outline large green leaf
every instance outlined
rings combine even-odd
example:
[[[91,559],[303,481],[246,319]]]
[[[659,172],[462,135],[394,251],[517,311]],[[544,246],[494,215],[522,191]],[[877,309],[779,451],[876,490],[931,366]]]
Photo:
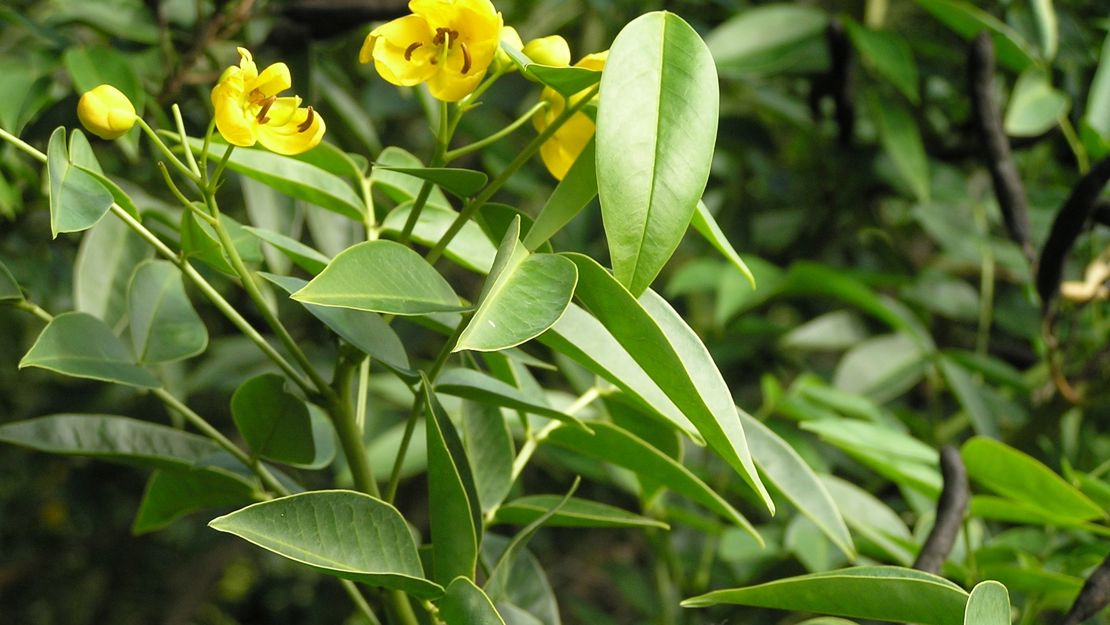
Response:
[[[962,625],[968,593],[944,578],[911,569],[882,566],[867,566],[782,579],[755,586],[714,591],[682,602],[684,607],[703,607],[721,604],[732,604],[800,611],[856,618],[915,623],[921,625]]]
[[[251,503],[254,498],[254,490],[250,484],[223,472],[201,469],[162,469],[154,472],[149,479],[138,511],[132,525],[132,532],[138,535],[161,529],[187,514],[209,508],[229,506],[237,507]]]
[[[474,196],[484,187],[488,179],[487,175],[481,172],[467,169],[454,168],[412,167],[384,167],[380,164],[376,168],[383,168],[394,172],[411,176],[434,184],[458,197],[465,199]]]
[[[828,22],[828,14],[820,8],[789,3],[777,3],[745,9],[713,30],[707,37],[707,43],[721,73],[728,75],[770,74],[793,69],[801,71],[821,71],[827,63],[827,54],[824,35]]]
[[[713,59],[701,38],[685,21],[670,12],[652,12],[635,19],[624,28],[613,42],[601,83],[596,132],[597,179],[603,219],[616,278],[637,296],[648,288],[682,239],[706,184],[715,144],[719,102],[718,82]]]
[[[551,431],[545,441],[556,445],[630,470],[644,476],[703,506],[747,531],[762,544],[762,539],[747,519],[724,499],[680,463],[629,432],[614,425],[600,422],[590,424],[592,433],[579,428],[561,426]]]
[[[372,312],[342,308],[335,308],[301,302],[308,311],[349,343],[373,358],[408,377],[412,376],[411,366],[404,346],[394,330],[377,314]],[[259,272],[261,276],[286,292],[291,294],[303,288],[308,283],[298,278]]]
[[[160,386],[159,381],[148,371],[136,364],[135,359],[128,349],[102,321],[86,313],[70,312],[55,317],[43,330],[34,344],[19,363],[19,367],[38,367],[65,375],[123,384],[144,388],[155,388]]]
[[[961,453],[970,479],[994,492],[1041,509],[1053,515],[1083,521],[1107,518],[1107,512],[1046,466],[1030,456],[999,441],[983,437],[974,437],[962,445]]]
[[[527,231],[523,240],[524,246],[530,251],[535,251],[566,225],[597,196],[596,156],[595,141],[591,138],[563,178],[556,187],[546,202],[532,225]]]
[[[790,445],[764,424],[740,409],[740,417],[751,444],[754,460],[766,480],[776,488],[832,542],[848,559],[855,559],[856,555],[854,544],[843,519],[832,498],[814,472]]]
[[[284,378],[277,374],[266,374],[246,380],[234,393],[231,400],[231,412],[237,428],[257,456],[288,464],[305,465],[312,463],[315,457],[315,445],[308,407],[299,398],[286,391]]]
[[[890,82],[912,102],[916,104],[919,100],[918,81],[918,71],[909,45],[902,34],[889,31],[872,30],[850,20],[847,23],[848,32],[856,49],[866,64],[882,77]]]
[[[1051,130],[1067,112],[1071,102],[1066,94],[1054,88],[1044,70],[1037,68],[1030,68],[1021,74],[1014,86],[1004,117],[1004,128],[1007,135],[1021,137],[1037,136]]]
[[[914,555],[907,546],[914,543],[912,535],[900,517],[883,502],[865,490],[848,481],[829,475],[822,475],[820,479],[840,511],[849,527],[861,537],[878,547],[889,560],[908,567],[913,561]]]
[[[448,245],[444,253],[447,258],[464,268],[483,274],[489,273],[497,251],[496,247],[478,223],[472,220],[466,222],[458,233]],[[446,206],[433,203],[429,201],[421,212],[412,232],[412,240],[427,246],[434,246],[442,237],[458,217],[457,211]],[[390,212],[382,222],[381,227],[384,233],[401,233],[413,206],[413,201],[405,201]]]
[[[492,602],[483,590],[475,585],[471,580],[464,577],[460,577],[453,580],[448,586],[445,594],[439,603],[439,618],[447,625],[506,625]]]
[[[211,521],[209,525],[216,530],[233,534],[263,548],[327,574],[364,583],[403,591],[422,598],[434,598],[443,594],[443,588],[425,578],[413,537],[404,518],[393,506],[370,496],[350,491],[333,490],[302,493],[251,505]]]
[[[416,252],[398,243],[384,240],[363,242],[347,249],[334,258],[324,270],[303,288],[292,295],[293,299],[304,303],[399,315],[418,315],[465,310],[458,297],[444,278]]]
[[[482,524],[480,504],[469,463],[457,431],[434,395],[426,376],[422,381],[426,420],[429,514],[432,545],[434,579],[443,585],[459,576],[474,579],[478,558]]]
[[[47,158],[51,223],[52,234],[56,237],[59,233],[83,231],[95,225],[109,210],[114,200],[112,194],[92,175],[74,164],[70,159],[66,141],[65,127],[59,127],[52,134],[48,143]]]
[[[564,504],[546,521],[546,525],[568,527],[652,527],[662,529],[670,529],[666,523],[636,514],[608,504],[576,498],[571,498]],[[524,525],[531,523],[557,505],[563,497],[559,495],[533,495],[519,498],[505,503],[498,507],[493,517],[492,523]]]
[[[4,264],[0,261],[0,302],[7,301],[19,301],[24,299],[21,289],[18,283]]]
[[[989,32],[996,48],[999,61],[1011,69],[1019,72],[1036,63],[1035,56],[1029,45],[1018,33],[1003,22],[971,3],[963,0],[916,0],[919,5],[962,37],[970,40],[984,30]]]
[[[464,401],[462,405],[462,421],[464,445],[471,465],[481,510],[486,512],[499,506],[510,491],[512,484],[512,468],[515,452],[511,433],[499,407],[483,402]]]
[[[697,428],[709,445],[755,490],[769,510],[774,511],[774,505],[758,477],[736,409],[729,390],[708,351],[697,336],[663,298],[649,290],[638,301],[592,258],[578,254],[567,254],[579,269],[578,297],[605,326],[652,379]]]
[[[311,274],[315,275],[321,272],[331,260],[328,256],[309,246],[297,240],[267,229],[251,227],[244,227],[244,229],[257,237],[262,241],[274,247],[298,266]]]
[[[473,369],[455,368],[447,371],[438,377],[435,390],[439,393],[455,396],[493,405],[506,407],[563,421],[581,428],[586,428],[578,419],[537,400],[519,389],[487,374]]]
[[[1010,625],[1012,621],[1008,591],[1004,585],[996,581],[987,580],[979,583],[972,589],[966,606],[963,625]]]
[[[186,294],[180,270],[169,261],[151,260],[140,264],[132,277],[128,291],[130,334],[133,350],[139,362],[150,363],[170,362],[187,358],[203,352],[207,346],[208,338],[206,327],[192,306]]]
[[[498,351],[516,346],[540,335],[557,322],[570,303],[577,281],[577,270],[574,263],[563,257],[552,254],[531,254],[519,241],[520,217],[514,219],[503,240],[479,298],[476,311],[464,329],[452,351]]]
[[[0,441],[48,453],[87,457],[146,467],[164,469],[189,469],[197,467],[220,452],[219,447],[206,438],[166,426],[119,416],[92,414],[60,414],[0,425]]]
[[[910,113],[901,103],[881,95],[877,92],[872,92],[869,102],[869,108],[875,120],[883,147],[907,185],[919,201],[928,202],[930,195],[930,180],[929,167],[918,125]]]

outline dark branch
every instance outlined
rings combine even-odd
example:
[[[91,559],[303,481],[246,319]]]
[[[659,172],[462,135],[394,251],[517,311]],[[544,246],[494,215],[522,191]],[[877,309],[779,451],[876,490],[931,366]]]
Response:
[[[844,146],[850,145],[854,135],[855,117],[855,107],[852,95],[852,86],[850,69],[851,55],[851,43],[840,19],[832,18],[829,23],[826,33],[830,56],[829,87],[835,106],[835,115],[839,131],[838,139],[840,144]]]
[[[1037,288],[1046,311],[1056,295],[1067,255],[1093,213],[1102,190],[1110,180],[1110,156],[1100,161],[1084,176],[1077,182],[1068,198],[1057,213],[1048,238],[1045,243],[1040,255],[1036,280]]]
[[[1077,625],[1097,614],[1110,603],[1110,555],[1091,573],[1069,611],[1060,622],[1060,625]]]
[[[954,545],[963,521],[969,498],[969,487],[965,468],[958,450],[951,446],[945,446],[940,451],[941,468],[944,484],[938,502],[935,523],[913,565],[915,569],[939,575],[944,562]]]
[[[1028,205],[1021,179],[1012,157],[1009,141],[1004,132],[998,105],[992,88],[995,63],[994,46],[991,38],[985,31],[975,38],[971,45],[969,57],[969,90],[972,102],[974,120],[985,151],[986,163],[989,169],[998,203],[1010,238],[1018,244],[1031,262],[1035,259],[1035,251],[1029,234]]]

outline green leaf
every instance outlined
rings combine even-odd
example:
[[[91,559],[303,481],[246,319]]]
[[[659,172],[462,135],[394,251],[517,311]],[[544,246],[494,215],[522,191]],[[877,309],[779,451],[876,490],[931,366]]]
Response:
[[[355,181],[361,180],[364,172],[370,167],[364,156],[349,153],[327,142],[323,141],[309,151],[293,156],[297,160],[312,165],[337,176],[349,178]]]
[[[385,148],[378,156],[371,174],[371,186],[380,189],[395,202],[399,203],[414,200],[418,195],[423,183],[420,179],[408,174],[397,172],[392,168],[423,168],[423,164],[417,157],[399,147],[390,146]],[[447,199],[439,187],[433,187],[428,199],[428,206],[434,205],[444,207],[450,206]]]
[[[590,424],[592,433],[579,428],[560,426],[551,432],[544,441],[630,470],[637,474],[647,476],[658,483],[720,515],[748,532],[762,545],[762,539],[747,519],[724,499],[680,463],[634,435],[614,425],[600,422]]]
[[[615,277],[636,296],[648,288],[682,239],[706,184],[715,145],[719,103],[717,73],[708,48],[689,24],[670,12],[652,12],[635,19],[624,28],[613,42],[601,83],[596,132],[597,180],[602,214]]]
[[[1103,42],[1099,62],[1091,83],[1083,119],[1086,125],[1099,136],[1102,144],[1110,144],[1110,34]]]
[[[605,326],[652,379],[697,428],[707,442],[752,488],[773,513],[774,505],[759,479],[729,390],[708,351],[697,336],[665,300],[649,289],[638,301],[593,259],[579,254],[567,254],[579,269],[578,297]]]
[[[757,288],[755,278],[751,271],[733,247],[709,210],[703,202],[699,200],[691,222],[696,231],[700,234],[731,264],[732,264],[749,283],[753,289]]]
[[[209,508],[246,505],[254,499],[254,491],[249,484],[226,473],[201,469],[162,469],[154,472],[149,479],[138,511],[132,525],[132,533],[138,535],[160,530],[185,515]]]
[[[85,313],[69,312],[55,317],[43,330],[34,344],[19,363],[19,368],[36,367],[70,376],[117,383],[144,388],[156,388],[161,385],[154,376],[136,363],[133,356],[107,325],[98,319]]]
[[[877,125],[880,139],[884,149],[900,174],[917,199],[922,202],[928,202],[930,195],[930,182],[929,165],[917,123],[906,108],[902,104],[873,91],[870,95],[869,107]]]
[[[1031,0],[1030,4],[1036,21],[1040,42],[1040,51],[1043,58],[1050,61],[1056,56],[1058,45],[1058,21],[1052,0]]]
[[[1041,509],[1054,515],[1081,521],[1107,518],[1107,512],[1046,466],[1030,456],[999,441],[978,436],[970,439],[960,449],[969,476],[972,480],[994,492]]]
[[[325,170],[294,158],[259,149],[235,148],[226,164],[228,168],[273,188],[285,194],[344,216],[362,223],[366,209],[363,201],[345,180]],[[203,148],[203,141],[190,137],[189,146],[198,155]]]
[[[75,22],[85,23],[113,36],[129,41],[151,45],[159,44],[161,31],[154,19],[148,6],[143,3],[124,0],[106,0],[99,2],[70,2],[60,3],[51,7],[49,25],[53,26]]]
[[[447,625],[506,625],[504,621],[490,599],[482,589],[478,587],[470,580],[464,577],[458,577],[451,582],[446,589],[446,593],[439,603],[439,618]]]
[[[652,527],[662,529],[669,529],[668,525],[661,521],[635,514],[608,504],[583,499],[571,498],[554,514],[546,521],[546,525],[562,527]],[[494,524],[528,525],[558,504],[563,497],[559,495],[534,495],[519,498],[503,504],[497,508],[492,520]]]
[[[906,546],[914,544],[914,539],[902,519],[883,502],[865,490],[848,481],[829,475],[822,475],[821,480],[849,527],[860,536],[881,549],[890,560],[905,566],[910,566],[914,559],[914,554]]]
[[[409,175],[434,184],[460,198],[467,199],[477,194],[486,184],[488,177],[485,173],[468,169],[435,167],[398,167],[392,166],[384,168],[394,172]],[[382,168],[379,164],[375,169]]]
[[[24,299],[21,289],[18,283],[4,264],[0,261],[0,302],[7,301],[20,301]]]
[[[284,378],[277,374],[265,374],[249,379],[237,388],[231,399],[231,411],[236,427],[256,455],[278,462],[296,465],[304,465],[312,463],[315,457],[315,446],[308,408],[299,398],[286,391]]]
[[[113,415],[85,414],[59,414],[0,425],[0,441],[48,453],[93,458],[136,466],[163,469],[193,469],[220,452],[219,447],[209,439],[166,426]]]
[[[1000,428],[992,406],[985,394],[986,388],[982,380],[973,377],[969,371],[952,359],[943,356],[937,360],[939,368],[953,394],[954,394],[971,422],[973,428],[977,434],[994,438],[1000,437]]]
[[[772,74],[793,69],[801,71],[821,71],[828,64],[824,34],[829,20],[826,12],[818,8],[788,3],[778,3],[762,6],[747,8],[719,26],[708,35],[706,41],[720,71],[727,75]]]
[[[598,83],[602,76],[602,72],[588,68],[571,66],[552,66],[535,63],[521,51],[509,45],[502,44],[501,48],[519,68],[522,73],[530,76],[564,96],[568,98]]]
[[[1012,621],[1008,591],[1004,585],[996,581],[990,580],[978,583],[972,590],[967,602],[964,616],[963,625],[1010,625]]]
[[[865,27],[849,19],[846,24],[848,32],[855,47],[866,65],[871,69],[894,85],[908,100],[916,104],[919,100],[918,81],[918,73],[911,49],[904,36],[896,32],[873,30]]]
[[[821,439],[839,448],[866,465],[899,484],[913,487],[932,497],[938,496],[942,485],[942,480],[937,468],[939,461],[938,452],[930,446],[906,434],[876,424],[846,419],[824,419],[819,421],[804,422],[800,425],[802,429],[816,433]]]
[[[585,425],[575,417],[554,409],[544,403],[537,402],[532,397],[515,387],[485,373],[472,369],[454,368],[446,371],[438,377],[435,390],[439,393],[460,397],[474,401],[505,407],[559,420],[583,429],[587,429]]]
[[[471,465],[481,510],[484,513],[499,506],[510,491],[512,484],[512,468],[515,452],[511,434],[501,411],[497,406],[482,402],[463,401],[462,406],[462,420],[464,445]]]
[[[524,246],[530,251],[535,251],[566,225],[597,196],[596,157],[595,141],[592,137],[552,193],[524,237]]]
[[[326,574],[374,586],[400,590],[421,598],[434,598],[443,594],[443,588],[425,578],[413,537],[403,517],[393,506],[370,496],[351,491],[332,490],[308,492],[254,504],[213,520],[208,525],[214,529],[238,536],[258,546]]]
[[[489,273],[497,251],[495,246],[479,224],[472,220],[466,222],[458,233],[447,246],[444,255],[453,262],[464,268],[484,275]],[[458,212],[449,207],[428,202],[421,212],[412,232],[412,240],[427,246],[434,246],[443,236],[458,216]],[[413,206],[413,201],[406,201],[390,212],[381,223],[382,232],[401,233]]]
[[[52,133],[48,144],[47,165],[52,236],[57,237],[58,233],[83,231],[95,225],[109,210],[114,200],[110,192],[91,174],[74,165],[70,160],[66,142],[66,132],[64,127],[60,127]]]
[[[782,579],[755,586],[714,591],[682,602],[683,607],[704,607],[721,604],[732,604],[825,614],[855,618],[916,623],[920,625],[961,625],[968,594],[953,583],[943,578],[911,569],[885,566],[859,567]]]
[[[185,359],[203,352],[208,345],[208,334],[204,324],[193,308],[186,294],[180,270],[169,261],[151,260],[140,264],[132,277],[128,291],[128,300],[131,344],[139,362],[148,363],[170,362]]]
[[[182,211],[181,244],[183,253],[188,257],[198,259],[213,268],[230,276],[237,275],[213,227],[196,216],[190,211]],[[232,243],[245,263],[259,263],[263,258],[260,247],[259,239],[235,220],[225,215],[220,215],[220,222],[227,230]]]
[[[328,256],[297,240],[267,229],[246,226],[242,228],[278,250],[301,268],[313,275],[319,274],[331,260]]]
[[[990,32],[1000,62],[1012,70],[1019,72],[1036,63],[1035,55],[1028,44],[1017,32],[1001,21],[971,3],[961,0],[916,0],[919,5],[965,39],[971,39],[984,30]]]
[[[129,99],[139,115],[143,113],[146,94],[129,58],[114,48],[104,46],[84,47],[67,47],[63,55],[63,61],[71,77],[78,92],[87,92],[101,84],[109,84],[115,87]]]
[[[540,335],[557,322],[570,303],[577,281],[577,267],[566,258],[552,254],[532,254],[519,242],[520,222],[519,216],[512,223],[503,240],[479,298],[476,311],[464,329],[452,351],[498,351],[516,346]]]
[[[428,491],[430,526],[434,567],[434,579],[443,584],[460,576],[469,579],[474,579],[477,564],[482,524],[480,505],[472,473],[462,443],[454,426],[433,394],[430,382],[422,374],[423,399],[425,403],[428,468]]]
[[[864,395],[875,402],[882,403],[893,399],[911,389],[924,375],[927,363],[927,355],[915,339],[909,335],[901,332],[870,337],[857,343],[839,361],[833,376],[833,385],[840,390]]]
[[[1026,500],[1019,500],[987,495],[974,495],[971,500],[968,515],[986,520],[995,520],[1027,525],[1075,528],[1101,536],[1110,536],[1110,527],[1078,520],[1074,517],[1063,514],[1058,514]]]
[[[410,363],[404,346],[397,334],[378,314],[366,311],[327,307],[301,302],[307,310],[347,342],[383,364],[408,377],[413,377]],[[259,275],[291,295],[304,287],[307,282],[298,278],[259,272]]]
[[[775,487],[837,547],[848,558],[854,560],[856,556],[854,544],[843,519],[834,501],[814,472],[790,445],[765,425],[740,409],[739,414],[746,433],[750,439],[754,460],[765,479]]]
[[[1004,128],[1007,135],[1019,137],[1028,137],[1037,136],[1051,130],[1067,112],[1070,106],[1070,101],[1067,95],[1053,87],[1044,71],[1038,68],[1031,68],[1022,73],[1015,84],[1004,116]]]
[[[416,252],[398,243],[377,239],[352,246],[335,257],[324,270],[303,288],[292,295],[293,299],[306,303],[407,316],[444,312],[456,312],[466,309],[445,279]]]

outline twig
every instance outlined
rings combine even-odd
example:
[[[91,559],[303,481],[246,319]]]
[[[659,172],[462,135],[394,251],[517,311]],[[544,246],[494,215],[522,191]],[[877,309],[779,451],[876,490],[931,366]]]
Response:
[[[1017,243],[1031,263],[1035,260],[1035,251],[1029,234],[1028,205],[1021,178],[1012,157],[1009,141],[1005,134],[998,106],[992,89],[995,60],[993,41],[986,32],[980,34],[972,42],[969,55],[969,89],[977,130],[984,144],[986,163],[990,172],[997,200],[1010,238]]]
[[[1062,274],[1063,266],[1068,253],[1094,211],[1100,194],[1110,179],[1110,157],[1106,157],[1098,163],[1084,176],[1077,182],[1068,198],[1058,211],[1049,235],[1040,254],[1036,279],[1037,288],[1042,300],[1044,310],[1048,311],[1057,293]]]
[[[915,569],[935,574],[939,573],[944,562],[954,545],[964,518],[969,499],[969,489],[966,471],[958,450],[951,446],[945,446],[940,451],[941,468],[944,484],[938,501],[935,522],[913,565]]]
[[[1110,555],[1103,561],[1088,577],[1071,608],[1058,625],[1077,625],[1092,617],[1110,604]]]
[[[842,146],[849,146],[854,135],[855,117],[855,107],[852,95],[852,86],[850,68],[852,46],[841,21],[837,17],[830,20],[826,31],[826,35],[830,56],[829,87],[835,106],[835,116],[839,131],[838,140]]]

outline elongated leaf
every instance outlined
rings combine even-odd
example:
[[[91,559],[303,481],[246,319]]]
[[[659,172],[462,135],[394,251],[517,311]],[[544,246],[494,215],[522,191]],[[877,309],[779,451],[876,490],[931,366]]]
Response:
[[[254,227],[244,227],[244,229],[275,248],[304,270],[314,275],[320,273],[331,260],[328,256],[297,240],[273,231]]]
[[[512,468],[515,452],[511,433],[501,411],[497,406],[481,402],[464,401],[462,410],[464,438],[464,444],[473,472],[476,490],[483,513],[498,507],[510,491],[512,484]]]
[[[367,495],[350,491],[333,490],[302,493],[251,505],[211,521],[209,527],[235,535],[263,548],[327,574],[375,586],[401,590],[421,598],[434,598],[443,594],[443,588],[425,578],[412,535],[403,517],[393,506]]]
[[[461,334],[453,350],[496,351],[516,346],[540,335],[557,322],[570,303],[577,281],[577,269],[574,263],[563,257],[552,254],[532,254],[519,242],[520,222],[519,216],[512,223],[502,243],[478,301],[478,308]]]
[[[137,535],[153,532],[163,528],[185,515],[209,508],[246,505],[253,500],[253,490],[249,484],[224,472],[200,469],[162,469],[154,472],[149,479],[135,519],[132,525],[132,532]]]
[[[1020,72],[1036,62],[1035,56],[1028,43],[1015,31],[1003,22],[969,2],[962,0],[916,0],[919,5],[965,39],[971,39],[984,30],[990,32],[1000,62],[1013,70]]]
[[[412,176],[437,185],[444,190],[458,197],[465,199],[476,195],[485,185],[488,179],[487,175],[481,172],[467,169],[454,168],[410,167],[385,167],[391,171]]]
[[[1046,466],[1030,456],[1001,442],[983,437],[973,437],[962,446],[961,452],[968,474],[971,479],[994,492],[1034,506],[1054,515],[1085,521],[1108,517],[1104,510]]]
[[[1050,61],[1055,57],[1058,46],[1058,22],[1055,10],[1053,6],[1053,0],[1031,0],[1030,4],[1035,17],[1039,36],[1041,57]]]
[[[382,240],[361,243],[349,248],[335,257],[323,271],[303,288],[292,295],[293,299],[304,303],[399,315],[417,315],[465,310],[457,296],[443,277],[416,252],[398,243]]]
[[[444,585],[459,576],[473,580],[477,564],[482,526],[480,504],[471,470],[461,441],[454,426],[433,394],[430,382],[422,376],[423,399],[425,403],[428,469],[429,510],[435,580]]]
[[[754,460],[765,478],[772,484],[836,546],[849,559],[856,559],[855,547],[844,521],[832,498],[814,472],[790,445],[769,428],[740,409],[740,417],[751,443]]]
[[[215,444],[206,438],[169,427],[119,416],[96,414],[60,414],[0,425],[0,441],[48,453],[87,457],[137,466],[164,469],[187,469],[199,466],[206,459],[218,454],[220,450]]]
[[[413,374],[404,346],[394,330],[378,314],[366,311],[329,307],[301,302],[308,311],[349,343],[373,358],[401,374],[411,378]],[[286,292],[291,294],[303,288],[308,283],[298,278],[259,272],[261,276]]]
[[[968,594],[950,581],[934,575],[900,567],[870,566],[860,567],[783,579],[750,587],[714,591],[682,602],[684,607],[704,607],[723,603],[819,613],[845,617],[914,623],[922,625],[961,625]]]
[[[883,426],[847,419],[824,419],[802,423],[801,428],[817,433],[823,440],[832,444],[897,483],[915,488],[928,495],[934,497],[939,494],[942,483],[937,467],[939,460],[935,449],[908,435]]]
[[[563,178],[556,187],[524,237],[524,246],[530,251],[535,251],[566,225],[597,196],[596,157],[595,141],[591,138]]]
[[[48,144],[47,161],[52,236],[57,237],[58,233],[83,231],[95,225],[109,210],[114,200],[110,192],[91,174],[74,165],[70,160],[66,142],[66,132],[64,127],[59,127],[52,134]]]
[[[371,174],[371,183],[374,188],[381,189],[385,194],[398,203],[414,200],[417,196],[422,185],[422,181],[414,176],[396,171],[392,168],[420,168],[424,166],[420,159],[403,149],[395,146],[388,146],[378,156]],[[428,200],[428,204],[445,207],[450,206],[442,190],[434,186]]]
[[[169,362],[183,359],[202,353],[208,345],[208,334],[205,326],[193,308],[186,294],[180,270],[168,261],[153,260],[140,264],[132,277],[128,291],[130,334],[133,350],[140,362],[151,363]]]
[[[772,74],[787,70],[810,71],[822,71],[828,62],[827,46],[824,41],[824,34],[828,21],[828,14],[819,8],[784,2],[747,8],[719,26],[707,36],[707,43],[721,73],[727,75]]]
[[[482,589],[478,587],[470,580],[464,577],[460,577],[453,580],[447,587],[445,596],[441,600],[439,604],[439,616],[446,625],[506,625],[492,602]]]
[[[919,100],[917,68],[909,45],[902,35],[894,32],[873,30],[862,26],[853,21],[847,21],[848,32],[855,47],[867,65],[897,88],[910,101],[916,104]]]
[[[550,87],[563,96],[570,97],[596,84],[601,78],[602,72],[583,67],[569,66],[552,66],[535,63],[521,51],[509,45],[502,44],[501,48],[518,67],[522,73],[532,76],[545,85]]]
[[[769,510],[774,511],[774,505],[759,479],[729,390],[707,350],[697,336],[665,300],[649,290],[638,301],[595,261],[584,255],[568,254],[579,268],[578,297],[605,326],[652,379],[695,425],[706,441],[757,493]]]
[[[85,313],[71,312],[56,316],[43,330],[34,344],[20,362],[19,367],[37,367],[70,376],[117,383],[144,388],[155,388],[161,385],[151,373],[137,365],[133,356],[106,324],[94,317]]]
[[[1004,585],[996,581],[987,580],[979,583],[972,589],[966,606],[963,625],[1010,625],[1012,621],[1008,591]]]
[[[649,477],[654,481],[703,506],[747,531],[762,545],[762,539],[746,518],[714,491],[681,464],[632,434],[614,425],[605,423],[591,423],[592,434],[581,429],[563,426],[552,431],[545,441],[618,466]]]
[[[284,378],[277,374],[266,374],[246,380],[234,393],[231,400],[232,415],[237,428],[255,454],[274,461],[297,465],[311,464],[315,456],[315,446],[308,408],[300,399],[285,390]]]
[[[462,267],[481,274],[489,273],[498,249],[476,221],[467,221],[459,232],[448,245],[444,253],[447,258]],[[412,232],[412,239],[424,245],[433,246],[440,240],[458,216],[455,210],[446,206],[435,204],[429,201],[422,211]],[[390,212],[382,222],[381,227],[384,232],[397,233],[401,232],[407,220],[413,205],[412,201],[406,201]]]
[[[969,515],[987,520],[995,520],[1027,525],[1075,528],[1101,536],[1110,536],[1110,527],[1103,525],[1078,520],[1074,517],[1047,510],[1038,505],[1027,501],[989,495],[974,495],[971,500],[969,508]]]
[[[603,219],[616,278],[636,296],[646,290],[681,241],[707,182],[716,136],[719,101],[717,76],[712,56],[696,32],[678,16],[667,12],[652,12],[635,19],[624,28],[613,42],[602,79],[596,131],[597,179]]]
[[[830,475],[820,475],[822,482],[843,516],[849,527],[863,538],[880,548],[891,561],[908,567],[914,561],[914,554],[906,547],[914,542],[909,530],[898,515],[880,500],[852,483]]]
[[[1085,125],[1099,137],[1097,143],[1102,147],[1095,155],[1102,157],[1110,147],[1110,34],[1103,41],[1098,65],[1091,83],[1083,119]]]
[[[941,357],[938,362],[940,371],[944,376],[948,385],[966,413],[976,433],[980,435],[996,438],[1000,436],[1000,428],[989,401],[985,396],[984,385],[981,381],[977,381],[962,365],[947,357]]]
[[[919,130],[915,120],[902,104],[873,92],[870,101],[870,107],[876,122],[883,147],[907,185],[919,201],[928,202],[930,195],[930,182],[928,162]]]
[[[545,523],[550,526],[575,527],[653,527],[663,529],[670,529],[666,523],[629,512],[620,508],[599,502],[581,499],[571,498],[553,515]],[[493,518],[494,523],[525,525],[534,521],[559,503],[563,496],[559,495],[535,495],[523,497],[506,503],[498,507]]]
[[[273,188],[289,196],[342,215],[361,223],[365,213],[364,203],[351,186],[343,179],[318,167],[294,158],[259,149],[235,148],[228,161],[228,168]],[[188,142],[194,152],[199,154],[204,145],[200,139],[190,138]]]
[[[480,371],[462,368],[453,368],[438,377],[435,390],[439,393],[461,397],[471,400],[510,408],[563,421],[583,429],[587,427],[577,418],[552,408],[545,403],[540,403],[519,389]]]
[[[1040,135],[1056,126],[1062,116],[1066,114],[1070,106],[1070,101],[1067,95],[1053,87],[1044,71],[1037,68],[1032,68],[1022,73],[1015,84],[1004,116],[1004,128],[1007,135],[1021,137],[1028,137]]]
[[[696,231],[700,234],[731,264],[736,268],[749,283],[753,289],[757,288],[755,278],[751,271],[733,247],[709,210],[703,202],[699,200],[691,222]]]
[[[18,283],[4,264],[0,261],[0,302],[7,301],[19,301],[24,299],[22,292]]]

